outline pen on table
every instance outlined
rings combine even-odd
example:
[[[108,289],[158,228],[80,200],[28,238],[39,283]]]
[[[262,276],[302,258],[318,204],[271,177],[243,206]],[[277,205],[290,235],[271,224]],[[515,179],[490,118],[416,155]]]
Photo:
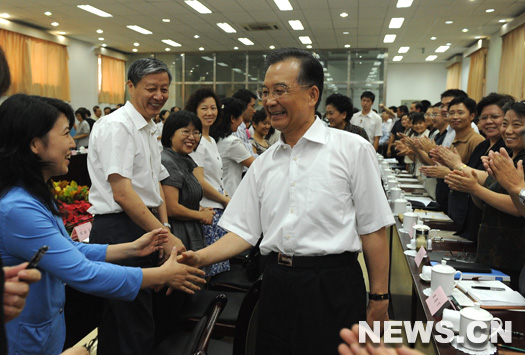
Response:
[[[475,289],[483,290],[498,291],[504,291],[507,289],[498,287],[482,286],[473,286],[470,288]]]
[[[514,351],[522,353],[525,353],[525,349],[514,347],[502,344],[498,344],[498,348],[499,346],[500,348]]]

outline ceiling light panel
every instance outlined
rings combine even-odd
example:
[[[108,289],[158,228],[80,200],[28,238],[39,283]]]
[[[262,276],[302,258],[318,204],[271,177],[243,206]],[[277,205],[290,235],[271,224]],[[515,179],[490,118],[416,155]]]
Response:
[[[140,33],[143,34],[152,34],[152,32],[139,26],[135,25],[127,25],[129,26],[125,26],[130,29]]]
[[[385,35],[384,39],[384,43],[393,43],[395,41],[396,35],[394,34],[389,34]]]
[[[437,55],[430,55],[424,60],[429,61],[434,61],[437,57]]]
[[[239,41],[246,45],[254,45],[254,44],[250,39],[246,38],[238,38]]]
[[[290,20],[288,21],[293,30],[304,30],[304,26],[302,24],[300,20]]]
[[[288,0],[274,0],[275,3],[279,9],[279,10],[284,11],[290,11],[294,9]]]
[[[212,13],[212,11],[208,9],[208,8],[198,1],[196,0],[185,0],[185,3],[191,7],[196,11],[199,13],[204,14],[208,14]]]
[[[394,56],[392,60],[395,61],[401,61],[403,58],[403,56]]]
[[[448,46],[442,46],[438,47],[435,51],[437,53],[442,53],[447,51],[450,47]]]
[[[398,0],[396,7],[399,8],[407,8],[411,6],[413,1],[414,0]]]
[[[407,53],[409,51],[410,47],[406,46],[402,46],[404,47],[400,47],[398,51],[398,53]]]
[[[217,23],[217,26],[221,28],[221,29],[227,33],[235,33],[237,32],[232,26],[227,23]]]
[[[309,36],[300,36],[299,39],[300,40],[302,44],[312,44],[312,42]]]
[[[402,17],[398,18],[392,18],[389,25],[389,28],[401,28],[402,25],[404,21],[404,18]]]
[[[181,44],[178,43],[170,39],[163,39],[162,42],[171,46],[176,47],[181,47]]]
[[[77,5],[77,7],[83,10],[91,13],[101,17],[113,17],[112,15],[104,11],[94,7],[90,5]]]

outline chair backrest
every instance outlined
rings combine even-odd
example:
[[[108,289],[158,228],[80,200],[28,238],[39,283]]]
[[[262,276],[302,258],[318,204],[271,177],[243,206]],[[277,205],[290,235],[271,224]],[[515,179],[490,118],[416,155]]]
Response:
[[[255,338],[257,323],[257,312],[262,280],[262,275],[252,286],[244,298],[239,312],[235,328],[235,332],[233,348],[233,355],[248,355],[255,354]]]
[[[204,316],[199,321],[193,330],[190,338],[186,345],[182,354],[185,355],[206,355],[208,346],[213,329],[217,320],[227,303],[227,297],[223,294],[219,294],[209,304]]]

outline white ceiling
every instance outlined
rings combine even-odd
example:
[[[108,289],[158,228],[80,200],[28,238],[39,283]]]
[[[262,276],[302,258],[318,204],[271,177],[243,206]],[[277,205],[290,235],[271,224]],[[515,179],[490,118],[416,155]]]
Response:
[[[110,48],[129,53],[135,48],[143,53],[164,52],[167,45],[161,42],[162,39],[171,39],[181,44],[178,48],[171,48],[172,52],[194,52],[204,47],[204,52],[231,51],[238,46],[240,51],[251,50],[268,50],[271,45],[278,48],[288,46],[306,48],[297,37],[309,35],[313,42],[313,49],[344,49],[345,44],[350,44],[352,48],[387,48],[392,58],[401,46],[410,46],[410,51],[404,55],[403,62],[422,63],[429,54],[438,54],[438,61],[445,61],[454,55],[462,52],[476,41],[475,36],[487,37],[498,31],[502,24],[497,22],[502,19],[513,19],[525,11],[525,0],[415,0],[410,8],[396,8],[397,0],[289,0],[295,10],[283,12],[279,10],[273,0],[200,0],[214,13],[210,14],[199,14],[180,0],[1,0],[0,13],[10,13],[9,20],[35,26],[51,32],[65,31],[67,37],[98,45],[105,43]],[[112,14],[112,18],[102,18],[77,8],[77,4],[88,4]],[[243,24],[268,23],[276,24],[279,29],[268,31],[245,31]],[[405,21],[400,29],[388,29],[391,17],[404,17]],[[228,34],[215,25],[219,22],[227,22],[236,29],[238,33]],[[153,35],[143,35],[126,28],[127,25],[138,25],[151,31]],[[302,20],[305,30],[293,31],[287,20]],[[396,34],[397,38],[393,44],[383,44],[384,34]],[[238,37],[249,37],[256,45],[247,46],[237,41]],[[434,53],[436,48],[451,42],[451,48],[445,53]],[[344,18],[339,15],[345,11],[350,15]],[[53,21],[60,23],[58,27],[50,26]],[[172,22],[166,23],[161,21],[168,17]],[[50,17],[43,14],[47,11],[53,12]],[[494,9],[493,13],[486,13],[485,9]],[[101,35],[96,32],[97,28],[105,32]],[[133,42],[141,43],[139,47],[134,47]],[[464,27],[470,30],[465,33],[461,32]],[[444,24],[450,20],[454,24]],[[103,42],[97,39],[104,36]],[[195,40],[194,35],[201,36]],[[432,35],[438,39],[431,40]]]

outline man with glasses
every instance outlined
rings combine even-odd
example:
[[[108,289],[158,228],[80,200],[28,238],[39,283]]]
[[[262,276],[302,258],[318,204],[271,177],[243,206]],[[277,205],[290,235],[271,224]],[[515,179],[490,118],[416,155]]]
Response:
[[[258,93],[274,127],[281,131],[281,139],[255,160],[228,206],[219,224],[230,232],[212,245],[196,252],[184,252],[182,260],[194,266],[208,265],[238,254],[256,244],[262,232],[261,253],[269,258],[265,268],[258,313],[256,350],[258,354],[334,354],[341,340],[338,336],[339,330],[359,321],[387,321],[388,295],[388,269],[389,259],[385,228],[394,223],[381,183],[375,152],[372,146],[360,136],[327,127],[315,113],[322,94],[324,77],[321,63],[309,52],[293,48],[283,48],[270,53],[267,58],[269,66],[263,86]],[[363,249],[370,282],[370,300],[367,307],[364,281],[356,255]]]

